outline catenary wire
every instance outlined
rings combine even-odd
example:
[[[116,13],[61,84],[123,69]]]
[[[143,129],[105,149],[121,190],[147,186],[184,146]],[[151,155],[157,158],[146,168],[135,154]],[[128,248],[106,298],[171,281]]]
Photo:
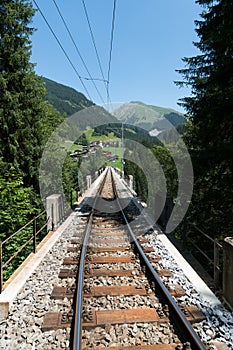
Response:
[[[99,66],[101,73],[103,82],[105,82],[106,89],[107,95],[107,103],[109,106],[110,107],[111,105],[111,110],[113,110],[112,104],[109,93],[108,86],[109,82],[104,76],[103,70],[98,52],[96,43],[92,28],[90,19],[88,14],[87,7],[85,1],[86,0],[82,0],[82,2],[86,18],[89,28],[90,34],[92,39],[93,45],[95,49],[96,55],[99,65]],[[109,107],[108,110],[110,110]]]
[[[90,33],[92,40],[92,41],[95,51],[99,66],[103,81],[103,82],[107,83],[107,81],[104,76],[103,70],[100,59],[98,52],[96,43],[92,28],[87,9],[85,2],[85,0],[82,0],[82,2],[86,18],[89,28]],[[107,89],[107,85],[106,83],[106,87]]]
[[[98,95],[102,102],[103,103],[105,103],[103,98],[98,89],[94,81],[99,79],[93,79],[87,66],[80,52],[69,28],[64,18],[58,5],[57,4],[56,0],[52,0],[56,8],[63,23],[67,31],[72,42],[75,47],[76,51],[82,62],[86,70],[89,77],[90,78],[83,78],[81,79],[89,80],[91,81],[96,90]]]
[[[116,9],[116,0],[114,0],[113,10],[112,21],[111,37],[110,42],[110,49],[109,60],[108,71],[107,82],[108,80],[107,87],[107,97],[109,103],[110,101],[110,94],[109,90],[110,80],[111,64],[112,58],[113,42],[114,36],[115,23]]]
[[[75,67],[71,60],[66,51],[63,47],[60,41],[50,25],[48,21],[43,13],[41,9],[37,3],[36,0],[33,0],[34,3],[40,13],[47,25],[49,29],[53,35],[61,49],[65,55],[70,64],[75,72],[75,73],[78,77],[85,91],[91,102],[93,102],[91,97],[83,81],[82,82],[82,78]]]

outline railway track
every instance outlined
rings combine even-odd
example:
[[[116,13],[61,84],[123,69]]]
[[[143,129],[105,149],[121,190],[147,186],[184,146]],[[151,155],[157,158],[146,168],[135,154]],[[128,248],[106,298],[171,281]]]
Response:
[[[71,326],[71,341],[70,348],[74,350],[81,349],[93,349],[97,350],[108,347],[112,349],[123,349],[165,350],[206,349],[192,328],[191,324],[203,320],[204,316],[197,308],[189,306],[180,308],[173,299],[183,295],[184,291],[178,285],[168,285],[165,278],[171,275],[171,271],[159,268],[159,258],[147,244],[147,240],[139,235],[135,236],[128,222],[131,213],[121,210],[121,201],[117,196],[117,192],[112,173],[108,170],[96,196],[83,208],[82,223],[83,230],[78,231],[71,240],[72,245],[68,250],[68,255],[64,262],[65,266],[61,271],[59,276],[62,280],[62,285],[54,287],[51,298],[58,300],[65,300],[66,307],[62,307],[66,312],[48,313],[45,317],[42,329],[49,330]]]

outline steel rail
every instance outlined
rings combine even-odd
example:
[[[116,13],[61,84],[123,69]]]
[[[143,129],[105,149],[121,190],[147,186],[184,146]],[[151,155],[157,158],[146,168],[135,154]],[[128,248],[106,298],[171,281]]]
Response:
[[[119,199],[117,193],[116,185],[111,171],[112,180],[113,182],[113,186],[117,202],[131,237],[134,245],[140,255],[140,257],[143,261],[152,276],[157,287],[169,306],[169,310],[173,320],[177,324],[178,320],[180,334],[184,341],[189,341],[193,350],[206,350],[206,348],[194,330],[190,323],[186,318],[162,281],[157,273],[154,269],[141,247],[134,234],[132,230],[125,214],[121,207]]]
[[[78,281],[77,293],[76,302],[75,323],[74,328],[74,335],[73,350],[77,350],[81,349],[82,333],[82,297],[83,285],[84,273],[85,259],[87,244],[89,237],[89,236],[91,229],[93,217],[93,211],[90,215],[87,226],[85,231],[84,240],[82,245],[82,249],[81,253],[79,266]]]
[[[109,170],[107,170],[102,182],[99,187],[96,195],[86,228],[85,230],[84,237],[82,244],[81,253],[79,262],[78,279],[77,283],[76,302],[74,320],[74,326],[73,343],[72,350],[80,350],[82,347],[82,315],[83,285],[84,275],[85,259],[87,246],[92,225],[94,211],[95,205],[99,195],[101,194],[107,175]]]

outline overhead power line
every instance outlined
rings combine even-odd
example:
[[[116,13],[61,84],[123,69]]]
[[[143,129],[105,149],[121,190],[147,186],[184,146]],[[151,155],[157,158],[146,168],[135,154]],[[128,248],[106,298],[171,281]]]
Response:
[[[37,3],[36,0],[33,0],[34,3],[40,13],[47,25],[49,29],[53,35],[61,49],[65,55],[68,61],[72,67],[75,72],[75,73],[78,77],[85,91],[91,102],[93,102],[87,89],[83,81],[82,82],[82,77],[81,77],[73,63],[70,58],[66,51],[62,45],[60,41],[50,25],[48,21],[43,13],[41,9]]]
[[[103,70],[100,59],[98,52],[97,47],[95,40],[95,38],[92,29],[89,17],[87,9],[85,2],[85,0],[82,0],[82,2],[85,14],[89,28],[90,33],[92,40],[95,51],[99,66],[103,81],[104,82],[108,83],[104,76]],[[106,83],[106,88],[107,86],[107,84]]]
[[[80,52],[68,26],[62,14],[60,9],[57,4],[56,0],[52,0],[54,4],[65,27],[74,46],[82,62],[82,63],[86,70],[89,77],[90,78],[83,78],[81,79],[90,80],[95,88],[100,99],[101,99],[102,103],[105,103],[103,98],[98,89],[94,81],[95,80],[99,80],[93,78]]]
[[[110,79],[111,66],[112,56],[113,45],[114,33],[115,25],[116,7],[116,0],[114,0],[113,10],[112,21],[111,37],[110,42],[110,49],[109,60],[108,71],[107,82],[108,80],[107,87],[107,97],[109,103],[110,101],[110,95],[109,91]]]

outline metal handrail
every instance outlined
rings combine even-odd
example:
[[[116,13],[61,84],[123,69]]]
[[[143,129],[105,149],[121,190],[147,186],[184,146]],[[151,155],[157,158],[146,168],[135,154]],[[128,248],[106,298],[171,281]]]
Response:
[[[15,232],[10,236],[3,241],[2,240],[2,244],[4,244],[14,237],[20,232],[30,225],[35,220],[37,219],[44,214],[45,214],[46,211],[45,210],[39,214],[32,219],[23,226],[18,230]]]
[[[2,265],[2,269],[8,265],[23,249],[32,241],[34,237],[33,236],[23,244],[10,258]]]
[[[187,223],[191,226],[192,226],[203,235],[207,238],[213,242],[214,242],[214,239],[201,230],[200,228],[196,226],[197,225],[193,223],[188,220],[186,220]]]
[[[223,246],[218,242],[215,241],[217,240],[215,239],[214,239],[200,229],[196,224],[192,223],[188,220],[186,220],[187,223],[191,226],[192,226],[203,235],[207,238],[214,243],[216,242],[218,246],[221,248],[223,248]]]
[[[193,242],[191,240],[191,243],[197,250],[198,251],[202,254],[211,265],[214,265],[214,261],[200,248]]]
[[[33,241],[33,251],[35,254],[36,250],[36,238],[38,235],[47,225],[49,218],[47,219],[45,224],[37,231],[36,226],[36,220],[46,213],[45,209],[44,211],[40,213],[15,232],[4,240],[0,242],[0,295],[3,289],[3,270],[16,256],[20,254],[25,247],[32,241]],[[32,236],[14,253],[3,265],[3,246],[7,243],[18,234],[24,230],[32,224],[33,222],[33,232]]]
[[[219,253],[220,249],[223,249],[222,243],[221,245],[218,240],[219,239],[213,238],[201,230],[197,225],[193,223],[188,220],[184,221],[189,225],[193,227],[195,230],[199,232],[211,242],[214,244],[213,253],[213,258],[210,258],[199,246],[192,241],[190,237],[189,236],[189,241],[205,258],[213,267],[213,271],[214,285],[215,289],[218,289],[220,284],[220,272],[222,272],[221,268],[220,267],[220,262]]]

